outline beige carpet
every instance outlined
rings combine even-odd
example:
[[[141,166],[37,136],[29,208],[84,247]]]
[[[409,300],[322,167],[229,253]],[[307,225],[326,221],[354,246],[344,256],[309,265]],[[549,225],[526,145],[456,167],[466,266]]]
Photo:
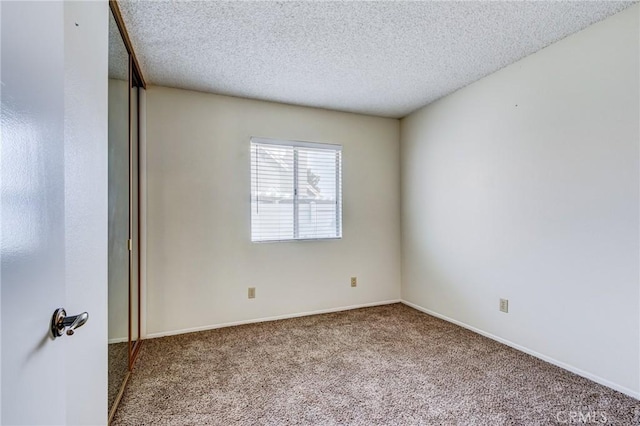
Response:
[[[640,425],[640,402],[634,399],[466,330],[399,304],[215,330],[146,341],[112,425],[513,425],[577,424],[580,419],[596,424]]]
[[[121,387],[123,381],[128,371],[128,342],[124,342],[122,343],[113,343],[108,345],[108,410],[110,410]]]

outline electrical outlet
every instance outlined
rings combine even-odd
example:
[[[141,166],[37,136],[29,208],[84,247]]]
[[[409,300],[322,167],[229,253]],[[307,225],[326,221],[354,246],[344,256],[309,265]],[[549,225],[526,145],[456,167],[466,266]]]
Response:
[[[251,299],[255,298],[255,287],[249,287],[248,290],[248,298]]]
[[[357,277],[351,277],[351,287],[357,287]]]
[[[501,312],[508,313],[508,299],[500,299],[500,301],[499,308]]]

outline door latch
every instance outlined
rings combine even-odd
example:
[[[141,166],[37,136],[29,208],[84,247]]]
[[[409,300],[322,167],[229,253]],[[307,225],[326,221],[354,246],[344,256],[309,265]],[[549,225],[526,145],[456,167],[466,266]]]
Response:
[[[66,312],[63,308],[59,308],[54,313],[52,318],[50,327],[52,336],[54,339],[61,336],[66,332],[67,336],[72,336],[75,332],[75,330],[85,324],[88,320],[88,313],[84,312],[78,315],[72,316],[67,316]]]

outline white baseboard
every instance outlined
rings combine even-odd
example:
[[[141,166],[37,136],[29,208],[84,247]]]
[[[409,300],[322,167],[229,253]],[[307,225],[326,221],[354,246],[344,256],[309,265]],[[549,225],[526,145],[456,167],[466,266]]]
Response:
[[[564,369],[598,383],[637,399],[640,399],[640,392],[634,391],[626,387],[617,384],[603,378],[580,369],[545,355],[492,334],[441,314],[407,301],[401,299],[401,303],[420,311],[454,324],[523,352]]]
[[[108,340],[108,344],[119,343],[129,342],[128,341],[128,337],[125,337],[121,338],[113,338]]]
[[[145,338],[156,338],[182,334],[209,330],[248,324],[272,321],[307,316],[343,311],[369,307],[378,306],[396,303],[400,303],[401,299],[393,299],[395,300],[390,300],[340,307],[304,312],[280,315],[276,316],[253,319],[217,324],[184,329],[151,333],[147,334]]]

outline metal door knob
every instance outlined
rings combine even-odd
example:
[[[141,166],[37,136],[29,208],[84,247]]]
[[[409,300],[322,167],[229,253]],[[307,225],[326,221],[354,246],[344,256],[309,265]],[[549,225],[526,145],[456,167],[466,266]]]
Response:
[[[72,336],[75,332],[75,330],[85,324],[88,320],[88,313],[86,312],[73,316],[67,316],[66,312],[63,308],[59,308],[54,312],[51,323],[51,332],[54,339],[63,335],[65,331],[67,335]]]

